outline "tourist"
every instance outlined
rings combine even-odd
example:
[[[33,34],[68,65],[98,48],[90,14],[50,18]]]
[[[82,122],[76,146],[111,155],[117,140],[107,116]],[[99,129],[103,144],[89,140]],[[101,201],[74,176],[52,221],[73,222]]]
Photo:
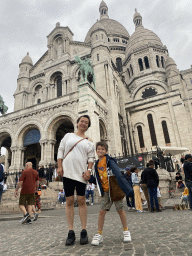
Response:
[[[151,208],[150,203],[149,194],[147,186],[146,181],[144,181],[144,175],[146,171],[146,169],[144,169],[144,170],[141,174],[140,186],[144,194],[145,198],[147,202],[148,210],[151,211]],[[148,163],[147,166],[148,168]]]
[[[191,211],[192,209],[192,165],[191,160],[192,162],[192,156],[189,154],[188,153],[185,157],[185,161],[183,169],[184,169],[185,179],[185,183],[189,191],[189,197],[188,195],[189,202],[189,206]]]
[[[96,152],[99,158],[95,165],[95,173],[97,181],[98,186],[97,187],[101,196],[101,202],[99,215],[98,222],[98,233],[94,236],[91,244],[96,246],[103,242],[103,229],[106,212],[109,211],[113,203],[112,199],[111,201],[109,190],[110,190],[108,178],[108,175],[111,174],[115,175],[119,185],[123,191],[128,195],[133,190],[129,190],[130,186],[125,178],[121,173],[115,161],[107,154],[108,148],[107,144],[103,142],[98,142],[96,145]],[[116,209],[120,217],[122,223],[123,229],[124,242],[131,241],[131,236],[128,230],[127,222],[125,212],[123,208],[123,199],[114,202]]]
[[[135,204],[134,193],[132,197],[126,196],[126,200],[128,208],[128,210],[130,209],[134,210],[135,208]],[[126,179],[129,183],[131,186],[132,188],[132,185],[131,172],[129,167],[127,167],[125,168],[126,172],[124,175]]]
[[[92,198],[92,202],[91,205],[93,205],[94,201],[94,193],[95,185],[92,183],[88,182],[86,189],[86,199],[89,200],[89,196],[90,194]]]
[[[176,174],[175,180],[176,182],[176,189],[181,188],[185,186],[184,181],[183,182],[182,177],[178,171]]]
[[[32,212],[32,208],[35,203],[35,193],[37,190],[39,186],[39,178],[38,174],[36,170],[32,169],[32,164],[31,162],[27,162],[25,166],[26,167],[24,171],[23,171],[16,188],[15,191],[15,197],[17,197],[19,188],[22,187],[21,189],[19,202],[19,206],[24,216],[21,222],[23,224],[27,222],[31,222],[31,219],[30,219]],[[26,210],[25,205],[28,205],[28,211]]]
[[[90,117],[87,115],[83,115],[77,119],[77,132],[73,133],[67,133],[61,141],[59,146],[57,159],[58,167],[58,175],[63,175],[63,184],[65,189],[66,199],[66,215],[68,223],[69,232],[68,233],[68,237],[66,241],[66,245],[73,245],[76,239],[74,229],[73,231],[74,215],[74,191],[76,188],[77,196],[77,200],[79,207],[79,212],[82,228],[80,236],[80,244],[88,244],[88,237],[86,229],[87,221],[87,207],[85,199],[85,195],[86,183],[90,178],[93,164],[94,160],[94,145],[91,139],[87,138],[85,134],[91,124]]]
[[[155,202],[156,210],[157,212],[161,212],[162,211],[159,207],[157,195],[157,188],[159,184],[159,177],[155,169],[154,168],[154,164],[153,160],[150,160],[148,166],[150,166],[145,169],[145,173],[143,175],[143,179],[147,186],[149,193],[150,199],[151,211],[153,214],[154,210],[154,200]]]
[[[66,201],[64,188],[63,190],[62,188],[58,194],[58,202],[62,204],[64,204]]]
[[[133,186],[135,201],[135,207],[138,213],[142,213],[143,211],[143,209],[141,199],[140,186],[140,182],[138,176],[139,169],[136,167],[132,167],[131,170],[131,174],[132,172],[131,177]]]

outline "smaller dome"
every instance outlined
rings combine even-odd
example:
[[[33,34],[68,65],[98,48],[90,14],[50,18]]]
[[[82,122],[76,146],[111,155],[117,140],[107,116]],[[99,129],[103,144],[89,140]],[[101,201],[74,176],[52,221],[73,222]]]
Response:
[[[126,50],[127,54],[130,53],[135,50],[145,45],[157,45],[161,47],[163,47],[163,45],[160,39],[153,31],[146,29],[141,26],[139,27],[137,27],[136,31],[132,34],[129,40],[128,45]]]
[[[107,7],[108,8],[106,3],[102,0],[102,1],[100,5],[99,9],[102,7]]]
[[[27,51],[27,55],[23,58],[21,63],[28,63],[32,65],[33,65],[32,59],[30,57],[28,52]]]
[[[171,57],[167,57],[166,61],[165,62],[165,67],[166,69],[171,66],[175,66],[177,69],[177,66],[175,62]]]
[[[106,32],[104,26],[100,23],[102,22],[97,22],[93,25],[92,30],[90,36],[97,30],[104,30],[106,34]]]

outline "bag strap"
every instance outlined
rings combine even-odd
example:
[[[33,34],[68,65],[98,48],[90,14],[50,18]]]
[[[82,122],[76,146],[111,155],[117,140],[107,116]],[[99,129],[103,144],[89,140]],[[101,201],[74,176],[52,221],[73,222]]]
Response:
[[[86,139],[88,139],[88,137],[87,137],[85,138],[84,138],[80,140],[76,143],[75,143],[74,147],[73,145],[72,147],[65,156],[63,160],[66,158],[66,157],[73,149],[78,143]]]

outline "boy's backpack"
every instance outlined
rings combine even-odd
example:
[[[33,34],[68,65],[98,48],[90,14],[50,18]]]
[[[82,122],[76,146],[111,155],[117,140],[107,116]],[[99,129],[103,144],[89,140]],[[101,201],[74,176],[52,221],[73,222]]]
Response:
[[[4,170],[2,165],[0,163],[0,181],[1,183],[4,179]]]

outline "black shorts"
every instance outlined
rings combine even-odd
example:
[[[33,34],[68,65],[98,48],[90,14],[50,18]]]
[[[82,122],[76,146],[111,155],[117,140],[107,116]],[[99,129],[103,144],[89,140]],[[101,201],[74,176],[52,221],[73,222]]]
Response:
[[[74,191],[76,188],[77,195],[80,196],[85,196],[85,194],[86,184],[78,181],[74,180],[64,177],[63,178],[63,183],[66,197],[72,196],[74,195]]]

